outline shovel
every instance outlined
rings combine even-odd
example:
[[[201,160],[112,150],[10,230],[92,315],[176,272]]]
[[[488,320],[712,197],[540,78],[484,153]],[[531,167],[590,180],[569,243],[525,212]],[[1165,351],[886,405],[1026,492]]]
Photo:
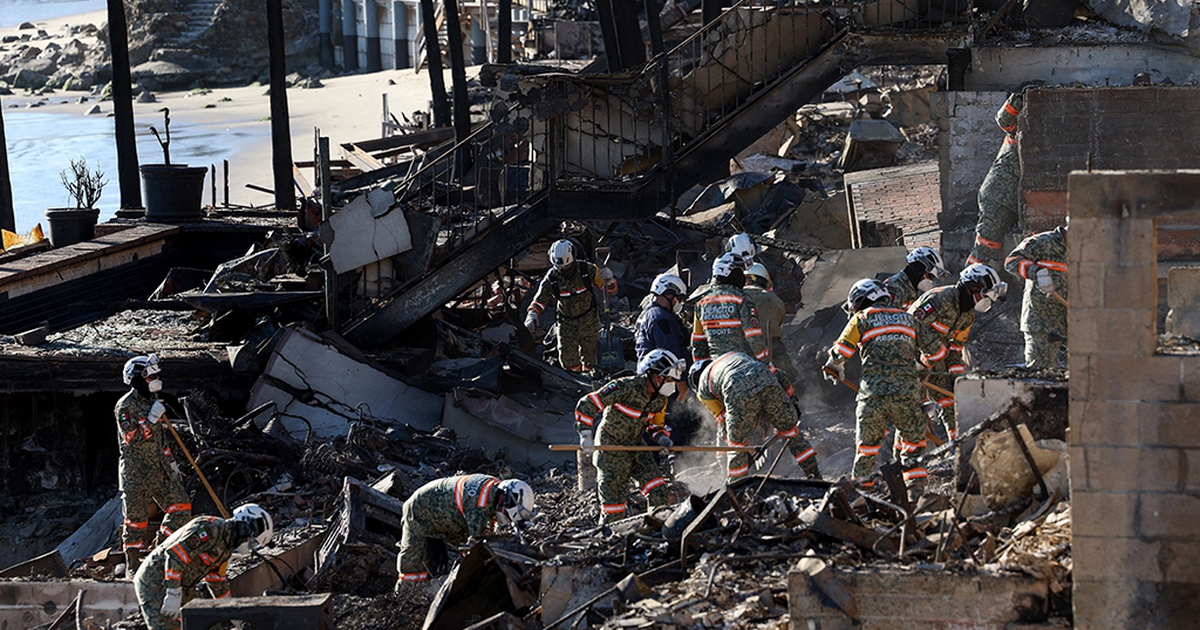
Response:
[[[612,335],[612,318],[607,291],[602,288],[597,291],[597,300],[603,307],[603,314],[602,329],[600,330],[597,349],[598,367],[603,370],[618,370],[623,368],[625,364],[621,341]],[[607,266],[610,253],[609,248],[597,248],[597,258],[603,257],[602,265]]]

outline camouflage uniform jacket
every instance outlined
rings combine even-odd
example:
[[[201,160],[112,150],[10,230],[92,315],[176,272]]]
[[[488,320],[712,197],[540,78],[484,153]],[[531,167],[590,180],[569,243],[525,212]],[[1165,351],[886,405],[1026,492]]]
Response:
[[[1059,332],[1066,320],[1066,308],[1051,296],[1044,295],[1036,286],[1038,269],[1050,269],[1055,291],[1065,299],[1067,295],[1067,280],[1066,241],[1061,228],[1036,234],[1024,239],[1005,260],[1005,270],[1026,280],[1021,315],[1021,330],[1028,332]]]
[[[499,493],[496,488],[500,482],[498,478],[483,474],[469,474],[430,481],[415,491],[405,503],[405,516],[411,515],[416,522],[410,524],[406,518],[405,527],[414,526],[419,534],[427,538],[436,538],[453,545],[461,544],[471,537],[480,536],[489,531],[495,518]]]
[[[604,283],[600,278],[598,267],[591,263],[580,260],[568,266],[566,273],[552,267],[542,279],[530,308],[540,316],[547,306],[557,300],[557,318],[562,319],[578,319],[597,310],[596,292],[603,289]],[[615,283],[609,292],[616,292]]]
[[[961,303],[959,284],[937,287],[923,294],[908,310],[916,321],[918,347],[921,352],[920,361],[928,367],[945,360],[946,372],[954,376],[965,373],[963,350],[976,317],[973,308]]]
[[[782,300],[771,291],[757,286],[745,286],[744,291],[752,301],[758,313],[760,322],[764,328],[770,322],[770,338],[777,339],[782,338],[782,327],[786,317],[786,308]]]
[[[150,423],[147,416],[156,399],[144,397],[135,390],[131,390],[119,400],[115,408],[120,458],[120,466],[124,474],[139,477],[143,475],[140,471],[160,469],[170,462],[171,451],[167,438],[167,429],[162,423]]]
[[[250,527],[247,523],[210,516],[200,516],[191,520],[152,551],[146,561],[150,566],[146,568],[147,574],[161,569],[166,588],[192,588],[203,579],[214,598],[221,598],[230,591],[226,579],[228,562],[235,548],[250,538]]]
[[[694,361],[704,359],[734,351],[747,353],[760,360],[767,360],[768,351],[753,301],[744,291],[736,287],[718,284],[708,290],[696,305],[692,336],[692,352]]]
[[[757,393],[775,384],[779,385],[790,398],[794,395],[794,388],[783,372],[744,353],[738,352],[731,352],[720,356],[707,366],[701,374],[696,393],[701,402],[717,417],[724,411],[725,401],[732,399],[745,392]]]
[[[576,431],[594,430],[596,445],[638,445],[642,443],[642,434],[648,426],[662,427],[665,419],[666,398],[651,391],[647,375],[637,375],[615,379],[604,387],[581,398],[576,407]]]
[[[908,276],[905,270],[901,271],[889,277],[883,282],[884,286],[891,295],[888,305],[895,308],[906,309],[919,297],[919,291]]]
[[[919,330],[912,315],[903,309],[888,307],[870,307],[855,313],[829,352],[835,362],[844,363],[861,350],[862,374],[858,398],[863,399],[873,395],[916,395],[918,384],[916,369],[918,354],[917,334]]]

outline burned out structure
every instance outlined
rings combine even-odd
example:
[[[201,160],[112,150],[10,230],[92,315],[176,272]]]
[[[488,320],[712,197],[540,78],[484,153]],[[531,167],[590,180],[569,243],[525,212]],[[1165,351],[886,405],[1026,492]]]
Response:
[[[201,468],[217,481],[222,502],[256,497],[295,524],[288,559],[312,588],[374,595],[378,611],[399,502],[423,479],[460,470],[531,474],[551,516],[535,525],[541,546],[487,544],[469,551],[430,609],[426,627],[465,627],[475,606],[498,615],[480,627],[717,626],[743,615],[748,627],[778,627],[786,607],[790,627],[1184,627],[1191,621],[1195,541],[1189,459],[1195,449],[1195,229],[1194,125],[1178,113],[1196,109],[1192,52],[1173,13],[1155,23],[1181,39],[1169,45],[1107,26],[1094,14],[1072,21],[1075,2],[1025,8],[1025,25],[1056,23],[1058,29],[1012,30],[1006,6],[837,0],[811,4],[706,4],[669,29],[651,12],[644,38],[630,6],[600,2],[606,66],[574,73],[542,65],[487,65],[480,79],[492,92],[472,127],[466,102],[456,103],[456,138],[345,180],[319,170],[311,208],[325,207],[317,241],[288,231],[296,216],[215,209],[203,220],[169,225],[130,219],[106,224],[94,241],[0,259],[0,333],[17,336],[0,357],[4,440],[0,466],[11,564],[54,546],[66,562],[107,577],[117,562],[100,551],[113,514],[68,501],[39,512],[49,493],[106,489],[115,466],[110,419],[120,365],[131,352],[163,349]],[[671,519],[624,522],[610,537],[580,520],[592,497],[571,492],[570,467],[544,446],[574,440],[564,413],[589,384],[538,361],[515,316],[542,264],[537,244],[562,229],[616,253],[622,283],[635,288],[667,266],[688,271],[693,288],[706,277],[705,250],[744,227],[760,237],[797,312],[785,332],[799,367],[815,376],[804,386],[823,459],[846,462],[847,392],[821,392],[813,361],[841,327],[837,306],[850,282],[901,265],[901,245],[938,244],[957,268],[972,244],[976,193],[1000,140],[992,118],[1009,92],[1034,82],[1020,120],[1022,233],[1047,229],[1072,216],[1069,386],[1058,372],[1030,376],[1006,368],[1015,358],[1013,307],[981,320],[970,346],[980,370],[955,387],[966,442],[955,460],[948,445],[931,453],[950,497],[910,506],[900,493],[860,497],[844,485],[764,477],[709,493],[697,491]],[[903,137],[859,123],[841,145],[844,180],[830,163],[729,174],[730,162],[752,164],[745,150],[763,137],[812,134],[815,116],[798,116],[854,71],[884,65],[937,66],[940,79],[907,93],[936,128],[936,159],[889,167]],[[79,617],[106,624],[130,612],[129,594],[117,585],[14,583],[0,584],[30,626],[52,621],[83,588]],[[838,237],[816,238],[803,227],[841,195]],[[238,596],[299,584],[247,567]],[[854,119],[869,115],[871,100],[859,84],[840,93]],[[477,579],[496,600],[483,607],[461,586]],[[53,572],[53,559],[20,566],[12,575]],[[57,527],[82,532],[64,543],[36,533]],[[1096,14],[1118,20],[1117,3],[1092,2]]]

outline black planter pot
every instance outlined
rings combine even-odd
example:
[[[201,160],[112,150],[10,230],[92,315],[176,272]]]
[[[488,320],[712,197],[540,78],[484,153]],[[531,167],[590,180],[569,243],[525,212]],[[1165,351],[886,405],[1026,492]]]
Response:
[[[49,231],[48,237],[52,246],[56,248],[93,239],[99,214],[99,209],[79,208],[54,208],[46,210],[46,214]]]
[[[201,206],[205,176],[209,170],[205,167],[189,167],[185,165],[148,164],[140,167],[144,185],[146,210],[145,217],[148,221],[168,222],[197,220],[204,217]]]

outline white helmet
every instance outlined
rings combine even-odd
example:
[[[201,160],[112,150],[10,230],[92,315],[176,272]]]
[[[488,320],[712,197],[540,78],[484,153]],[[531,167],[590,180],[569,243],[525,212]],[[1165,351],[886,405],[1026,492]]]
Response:
[[[686,297],[687,291],[687,287],[681,278],[675,275],[667,273],[663,273],[655,277],[651,286],[651,292],[658,295],[665,295],[669,291],[673,291],[682,297]]]
[[[909,253],[906,259],[908,263],[920,262],[924,267],[925,272],[937,278],[941,279],[949,276],[949,272],[944,267],[944,263],[940,254],[933,248],[926,246],[921,246]]]
[[[751,239],[750,235],[746,233],[740,233],[730,237],[726,243],[726,251],[737,254],[747,261],[755,257],[758,252],[758,247]]]
[[[764,265],[756,262],[749,267],[744,273],[748,276],[755,276],[764,280],[767,286],[771,286],[772,279]]]
[[[569,240],[561,239],[554,242],[550,247],[548,253],[551,264],[557,269],[561,270],[572,263],[575,259],[574,246]]]
[[[674,380],[679,380],[683,378],[686,365],[685,361],[676,357],[672,352],[660,348],[651,350],[639,361],[636,372],[639,375],[648,374],[658,374]]]
[[[242,555],[249,554],[251,550],[267,545],[271,540],[273,533],[273,522],[269,513],[259,505],[253,503],[249,503],[237,507],[232,514],[231,520],[238,521],[250,524],[252,533],[252,539],[248,540],[237,547],[233,552]]]
[[[848,296],[843,308],[848,314],[860,311],[869,307],[878,300],[887,298],[891,295],[879,281],[872,279],[863,279],[856,282],[848,292]]]
[[[124,364],[123,371],[123,380],[126,385],[132,384],[134,377],[139,376],[145,377],[157,375],[161,372],[157,356],[154,352],[150,354],[131,358]]]
[[[959,275],[959,282],[963,284],[975,284],[986,296],[996,300],[1003,300],[1007,291],[1007,283],[1001,281],[997,272],[988,265],[980,263],[974,263],[963,269]]]
[[[504,501],[502,510],[497,510],[497,519],[502,525],[532,519],[535,502],[535,495],[533,490],[525,481],[514,479],[501,481],[498,488]]]
[[[721,276],[728,276],[736,269],[744,269],[745,265],[745,259],[741,256],[733,252],[727,252],[714,260],[712,267],[712,274],[714,277]]]

